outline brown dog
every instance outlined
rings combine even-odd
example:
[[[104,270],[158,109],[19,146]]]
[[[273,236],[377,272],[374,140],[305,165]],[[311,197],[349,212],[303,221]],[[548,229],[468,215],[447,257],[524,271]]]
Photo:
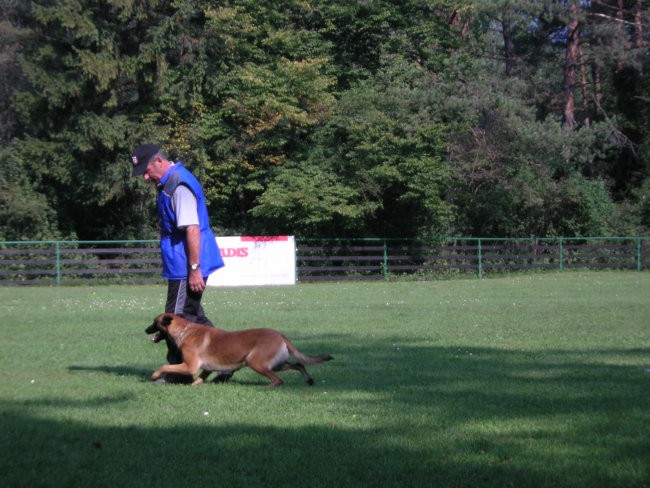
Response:
[[[146,334],[160,333],[155,339],[156,343],[163,335],[173,340],[182,353],[184,363],[163,365],[152,374],[151,380],[155,382],[163,373],[177,373],[195,376],[201,368],[201,373],[192,384],[197,385],[202,383],[213,370],[222,373],[232,373],[245,366],[270,379],[272,387],[281,385],[284,381],[274,372],[292,369],[301,372],[307,383],[313,386],[313,380],[303,365],[314,365],[333,359],[328,353],[312,356],[301,353],[284,335],[275,330],[266,328],[252,329],[231,332],[190,322],[177,315],[166,313],[155,318],[153,323],[145,329]],[[297,359],[297,363],[289,363],[290,354]]]

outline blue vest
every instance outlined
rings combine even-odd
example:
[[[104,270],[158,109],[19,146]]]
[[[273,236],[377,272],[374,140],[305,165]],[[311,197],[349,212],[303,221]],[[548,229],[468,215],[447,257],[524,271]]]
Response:
[[[200,268],[204,277],[224,266],[223,260],[214,235],[210,227],[209,217],[202,189],[197,179],[179,162],[169,168],[159,183],[157,205],[161,239],[160,244],[163,267],[163,277],[168,280],[182,280],[187,279],[189,271],[185,235],[185,231],[177,228],[176,217],[172,208],[172,196],[178,185],[184,185],[190,189],[196,198],[201,238],[200,255]]]

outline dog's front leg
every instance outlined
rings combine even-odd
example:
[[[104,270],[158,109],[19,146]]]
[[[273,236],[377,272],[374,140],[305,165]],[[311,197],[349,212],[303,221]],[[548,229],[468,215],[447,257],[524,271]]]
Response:
[[[207,370],[202,370],[202,371],[192,384],[192,386],[197,386],[203,383],[211,373],[213,371]]]
[[[175,373],[194,376],[197,372],[197,368],[191,368],[187,363],[183,363],[179,364],[174,364],[172,365],[168,364],[164,365],[159,368],[152,374],[151,378],[152,382],[159,378],[162,374],[169,373]]]
[[[159,368],[151,375],[150,379],[151,381],[155,381],[164,373],[160,370],[163,368]]]

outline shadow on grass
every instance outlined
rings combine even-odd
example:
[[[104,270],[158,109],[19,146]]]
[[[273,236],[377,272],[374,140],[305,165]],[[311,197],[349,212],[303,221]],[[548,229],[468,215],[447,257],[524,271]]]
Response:
[[[81,487],[121,486],[156,487],[202,486],[239,487],[299,486],[322,487],[519,487],[613,487],[630,488],[650,486],[649,396],[650,376],[642,366],[619,366],[627,359],[636,362],[650,358],[650,350],[520,351],[466,347],[430,347],[417,341],[406,343],[367,342],[360,346],[338,342],[335,360],[314,370],[315,379],[326,378],[328,397],[337,399],[335,407],[314,400],[313,409],[339,408],[346,402],[357,402],[358,411],[379,412],[374,427],[356,428],[336,423],[336,418],[314,425],[282,429],[265,425],[219,424],[168,426],[162,417],[159,427],[128,426],[98,427],[81,421],[50,421],[28,413],[34,403],[4,401],[0,413],[0,429],[4,438],[0,448],[0,469],[10,487],[70,486]],[[95,400],[37,405],[80,409],[127,401],[125,396],[108,396]],[[134,368],[73,366],[77,371],[92,370],[145,378],[150,372]],[[321,352],[313,343],[303,348],[308,352]],[[358,399],[350,399],[350,392],[364,393]],[[205,385],[206,390],[228,386]]]
[[[587,412],[606,412],[636,406],[640,400],[650,401],[650,349],[607,349],[582,351],[560,350],[511,350],[468,346],[448,347],[423,346],[413,343],[366,343],[362,346],[355,345],[339,346],[336,356],[338,360],[328,364],[328,388],[334,390],[356,389],[374,391],[400,402],[403,408],[427,406],[454,401],[460,418],[483,411],[488,416],[494,415],[489,408],[492,404],[500,412],[500,416],[510,416],[582,411]],[[621,366],[630,361],[637,363],[645,360],[645,366]],[[470,400],[481,399],[480,408]],[[346,381],[337,381],[338,376],[344,377]]]
[[[22,455],[3,456],[1,463],[5,486],[18,487],[72,486],[78,487],[127,486],[150,487],[231,486],[251,487],[286,486],[334,487],[353,486],[426,486],[440,479],[441,465],[416,454],[404,465],[404,453],[378,445],[373,440],[382,433],[368,433],[310,427],[290,430],[258,426],[232,425],[221,427],[162,427],[154,429],[132,428],[95,428],[74,423],[55,423],[27,417],[14,412],[2,416],[2,429],[5,434],[3,450],[10,449]],[[444,478],[459,476],[455,468],[445,467]]]
[[[68,371],[79,372],[99,372],[124,377],[135,377],[147,381],[155,369],[151,369],[137,368],[125,366],[90,366],[72,365],[68,367]]]

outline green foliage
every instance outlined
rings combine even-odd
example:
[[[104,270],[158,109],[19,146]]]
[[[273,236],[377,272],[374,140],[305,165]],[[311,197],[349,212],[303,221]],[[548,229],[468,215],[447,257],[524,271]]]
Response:
[[[265,224],[260,230],[272,234],[296,233],[296,229],[300,229],[300,234],[307,236],[318,235],[322,233],[333,236],[350,233],[363,224],[363,208],[357,205],[358,192],[333,172],[324,171],[323,166],[303,164],[296,167],[288,165],[282,168],[264,193],[258,200],[259,204],[251,210],[252,215]]]
[[[127,152],[143,134],[155,132],[141,115],[142,104],[150,101],[158,78],[149,74],[151,64],[165,65],[143,37],[155,36],[155,29],[146,29],[146,22],[164,18],[166,2],[152,1],[137,5],[131,2],[107,2],[100,7],[93,2],[66,1],[57,2],[34,2],[22,22],[31,33],[20,57],[20,65],[27,84],[14,94],[13,107],[21,122],[13,140],[6,148],[8,160],[24,169],[28,187],[47,202],[44,214],[56,214],[56,219],[46,219],[63,235],[74,235],[81,239],[134,236],[143,233],[147,215],[137,210],[143,195],[129,180],[125,164]],[[48,232],[46,228],[32,228],[33,236]]]
[[[50,160],[49,155],[53,145],[36,140],[29,140],[23,143],[18,141],[0,150],[0,158],[4,163],[4,169],[0,176],[0,216],[0,235],[7,240],[26,240],[55,239],[63,237],[60,232],[61,226],[59,220],[62,216],[54,210],[58,202],[58,196],[54,188],[67,178],[61,160]],[[74,233],[68,236],[75,239]]]
[[[173,77],[185,85],[189,80],[194,88],[190,103],[178,111],[177,93],[182,94],[181,88],[174,87],[173,97],[165,96],[170,120],[174,121],[171,142],[179,156],[201,164],[196,169],[200,173],[215,220],[220,227],[240,231],[253,228],[248,211],[267,186],[275,168],[284,164],[301,144],[307,134],[327,116],[334,101],[332,90],[336,80],[326,72],[330,69],[324,44],[318,42],[317,34],[304,29],[305,3],[290,2],[280,6],[243,1],[227,3],[218,7],[204,7],[204,27],[195,43],[196,54],[191,66],[183,63],[174,69]]]
[[[450,138],[452,174],[453,183],[449,196],[456,209],[457,234],[499,237],[516,236],[607,235],[612,231],[613,205],[609,192],[606,162],[618,148],[616,123],[608,119],[570,128],[563,126],[558,117],[542,113],[530,100],[531,84],[516,75],[507,76],[496,70],[493,60],[479,62],[477,75],[457,85],[459,93],[450,102],[455,112],[466,121]]]
[[[7,181],[0,177],[0,240],[7,241],[36,240],[59,240],[62,236],[58,233],[57,217],[44,195],[34,191],[24,177],[17,181]]]
[[[330,121],[315,134],[308,166],[310,170],[305,176],[305,187],[313,187],[313,194],[322,194],[323,188],[315,189],[324,181],[337,182],[330,186],[336,195],[347,195],[345,215],[358,217],[341,223],[336,216],[341,215],[340,206],[334,206],[327,217],[327,206],[320,207],[325,214],[321,219],[338,225],[329,225],[332,235],[381,236],[413,236],[439,233],[444,229],[447,210],[441,196],[447,173],[443,157],[443,128],[430,108],[435,92],[426,71],[419,69],[419,76],[409,72],[413,68],[398,61],[393,64],[387,62],[384,70],[380,71],[375,82],[363,82],[343,95]],[[262,215],[277,212],[271,199],[265,198],[255,212]],[[284,200],[294,199],[299,196],[285,185],[283,190],[277,190]],[[315,179],[313,173],[317,167],[324,176]],[[305,229],[303,221],[297,221],[298,228]],[[350,213],[349,204],[357,208]],[[294,200],[293,206],[299,206],[299,200]],[[287,180],[274,183],[287,184]]]
[[[203,183],[215,226],[222,232],[249,233],[281,231],[302,236],[430,237],[450,233],[489,236],[516,236],[614,232],[617,227],[647,232],[643,194],[648,178],[649,91],[647,57],[610,19],[614,2],[580,2],[584,53],[592,88],[598,86],[600,93],[575,90],[580,123],[570,129],[561,125],[567,16],[564,2],[459,0],[420,1],[356,0],[281,1],[235,0],[36,0],[25,2],[0,0],[0,114],[1,183],[13,195],[3,197],[5,217],[0,224],[6,237],[73,236],[82,239],[152,237],[156,232],[152,214],[154,191],[129,176],[128,153],[138,142],[160,141],[174,159],[185,161]],[[623,2],[626,25],[633,26],[632,2]]]
[[[619,235],[648,235],[650,232],[650,179],[646,179],[644,184],[633,192],[632,198],[615,204],[612,221],[610,225],[614,232]]]

